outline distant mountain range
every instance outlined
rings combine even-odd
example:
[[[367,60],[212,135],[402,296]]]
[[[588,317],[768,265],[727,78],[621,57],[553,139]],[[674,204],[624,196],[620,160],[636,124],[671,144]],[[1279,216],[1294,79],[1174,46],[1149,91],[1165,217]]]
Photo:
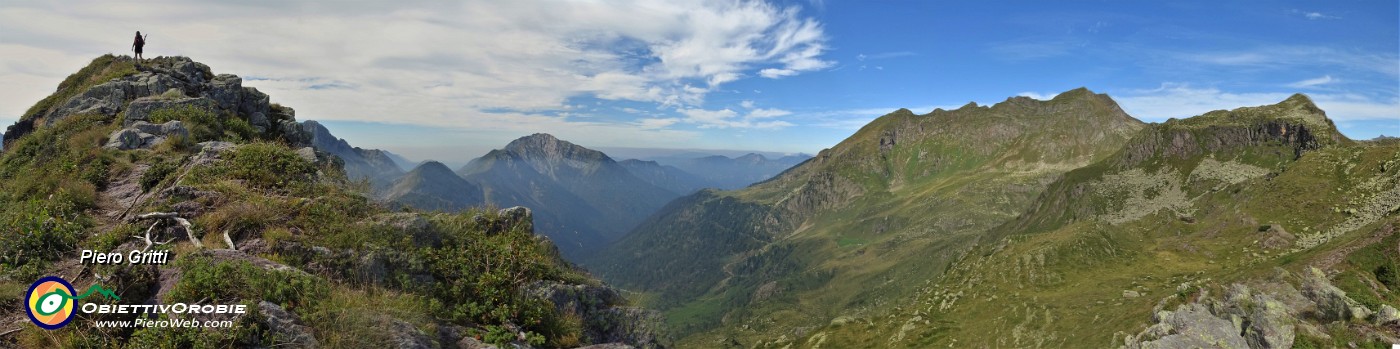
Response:
[[[367,180],[374,194],[382,201],[424,210],[458,211],[477,206],[489,205],[498,207],[525,206],[534,210],[536,231],[553,239],[563,255],[573,260],[595,252],[623,235],[670,200],[706,188],[736,188],[767,179],[809,156],[787,156],[774,161],[753,152],[735,159],[716,155],[693,158],[666,158],[662,160],[690,169],[641,160],[615,161],[604,153],[560,140],[548,134],[536,134],[521,138],[470,162],[454,173],[441,163],[433,161],[416,163],[387,151],[354,147],[315,121],[306,121],[302,126],[312,137],[312,144],[316,149],[336,155],[343,161],[346,174],[353,180]],[[406,174],[402,168],[412,168]]]
[[[649,159],[661,165],[670,166],[693,175],[701,181],[698,187],[705,188],[715,188],[727,190],[742,188],[773,177],[784,171],[805,161],[812,157],[805,154],[784,156],[776,159],[770,159],[763,155],[755,153],[750,153],[734,158],[718,155],[695,157],[686,156],[682,157],[658,157]]]
[[[319,150],[331,153],[343,160],[346,175],[355,180],[368,180],[375,189],[382,189],[388,186],[396,179],[404,174],[404,170],[387,151],[372,149],[363,149],[349,145],[347,141],[336,137],[326,128],[318,122],[311,119],[302,123],[302,127],[312,136],[312,146]]]

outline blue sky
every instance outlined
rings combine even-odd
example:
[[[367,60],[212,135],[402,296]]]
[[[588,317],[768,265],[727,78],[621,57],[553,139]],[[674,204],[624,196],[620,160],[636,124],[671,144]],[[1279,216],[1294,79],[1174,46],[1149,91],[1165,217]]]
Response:
[[[832,146],[875,117],[901,107],[924,113],[936,107],[954,108],[972,101],[988,105],[1019,94],[1043,99],[1080,86],[1113,96],[1132,116],[1151,122],[1214,110],[1275,103],[1296,92],[1309,93],[1348,136],[1360,139],[1400,134],[1400,9],[1395,1],[1080,1],[1076,2],[794,1],[473,1],[457,3],[430,1],[304,3],[144,2],[137,6],[108,1],[0,4],[0,121],[7,124],[95,55],[126,51],[132,31],[151,34],[147,55],[186,55],[211,66],[217,73],[235,73],[282,104],[296,108],[299,120],[318,120],[356,146],[387,149],[413,158],[462,162],[524,135],[543,131],[589,147],[732,149],[811,153]]]

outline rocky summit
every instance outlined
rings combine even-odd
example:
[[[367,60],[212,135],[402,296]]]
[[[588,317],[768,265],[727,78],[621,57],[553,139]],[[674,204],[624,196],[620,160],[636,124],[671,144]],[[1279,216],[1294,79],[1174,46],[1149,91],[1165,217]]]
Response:
[[[6,134],[0,160],[0,286],[17,296],[42,276],[59,276],[76,287],[108,290],[102,306],[187,304],[191,307],[244,307],[247,312],[219,314],[142,314],[119,312],[82,314],[57,331],[31,325],[19,302],[8,302],[0,332],[0,347],[126,347],[149,348],[237,347],[424,348],[563,347],[660,348],[672,343],[657,313],[633,306],[618,292],[563,259],[549,239],[535,233],[535,212],[522,206],[496,210],[442,202],[452,213],[418,211],[379,203],[363,184],[395,171],[386,154],[350,147],[316,122],[297,122],[294,112],[230,74],[215,74],[206,66],[183,56],[136,60],[107,54],[67,78],[52,95],[36,103]],[[480,190],[439,163],[426,163],[390,192],[405,198],[426,191],[447,190],[478,195],[463,201],[481,202]],[[134,251],[168,255],[167,263],[81,263],[79,251]],[[193,321],[225,324],[219,328],[99,326],[98,321],[138,321]]]

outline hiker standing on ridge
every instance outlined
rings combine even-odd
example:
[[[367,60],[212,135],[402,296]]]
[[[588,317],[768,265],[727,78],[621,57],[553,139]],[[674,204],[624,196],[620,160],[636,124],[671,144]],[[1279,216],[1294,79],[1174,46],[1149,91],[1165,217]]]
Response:
[[[142,59],[143,46],[145,45],[145,40],[141,33],[137,30],[135,39],[133,43],[133,48],[135,55],[135,59],[139,60]]]

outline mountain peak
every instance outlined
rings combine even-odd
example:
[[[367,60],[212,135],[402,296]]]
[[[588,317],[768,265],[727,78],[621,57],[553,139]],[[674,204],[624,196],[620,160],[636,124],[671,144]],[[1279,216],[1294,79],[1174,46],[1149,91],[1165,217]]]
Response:
[[[1057,100],[1075,98],[1081,98],[1098,96],[1100,94],[1097,94],[1086,87],[1080,87],[1060,93],[1051,99],[1053,100]]]
[[[437,174],[439,173],[456,175],[453,171],[443,163],[436,161],[429,160],[423,162],[411,171],[409,175],[419,174],[417,175],[428,174]]]
[[[595,159],[606,157],[603,153],[577,145],[567,141],[561,140],[547,133],[536,133],[515,140],[509,143],[504,149],[521,155],[534,156],[542,155],[549,158],[580,156]]]

